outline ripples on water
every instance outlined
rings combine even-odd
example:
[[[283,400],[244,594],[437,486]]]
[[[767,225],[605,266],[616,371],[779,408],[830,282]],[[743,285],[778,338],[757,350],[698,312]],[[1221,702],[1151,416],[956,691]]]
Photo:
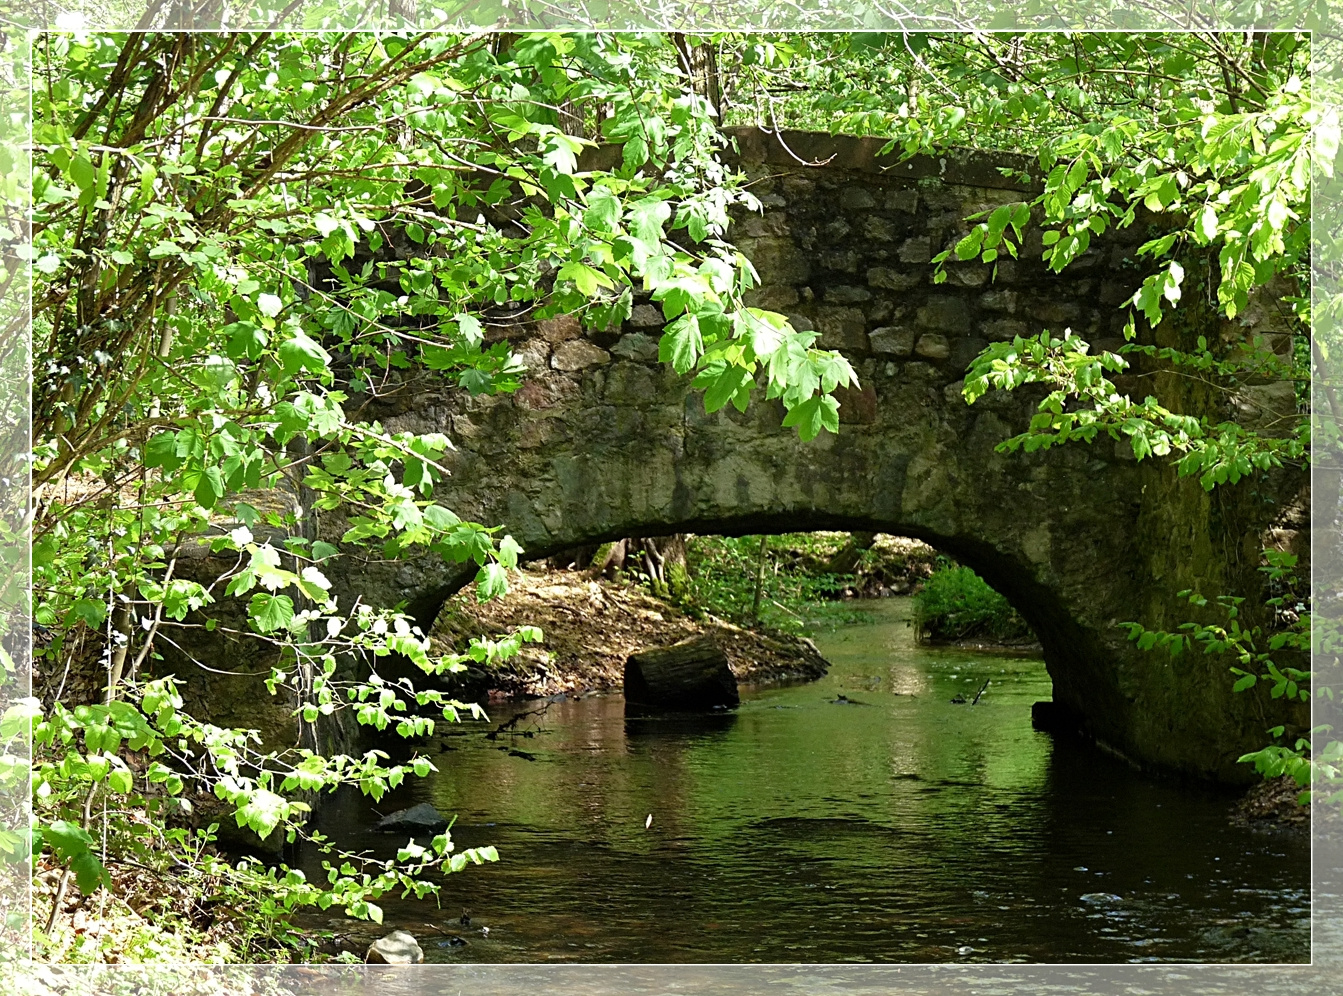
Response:
[[[1230,825],[1226,794],[1143,779],[1118,761],[1031,729],[1030,704],[1050,696],[1050,680],[1039,660],[915,646],[904,599],[873,604],[874,624],[850,626],[816,640],[834,666],[824,680],[790,687],[743,689],[742,707],[728,715],[626,720],[618,693],[552,703],[544,715],[518,724],[533,736],[486,740],[487,729],[536,703],[496,707],[490,723],[449,729],[436,742],[441,773],[378,805],[382,812],[423,800],[458,818],[453,835],[459,846],[496,844],[503,860],[450,878],[440,911],[433,904],[384,900],[387,923],[417,932],[431,961],[812,962],[1114,962],[1147,961],[1290,962],[1309,961],[1309,846],[1307,840]],[[364,830],[376,818],[363,800],[345,797],[326,809],[319,827],[349,846],[391,854],[402,841]],[[957,693],[970,700],[986,679],[991,682],[977,705],[952,704]],[[468,945],[452,945],[425,924],[466,937]],[[471,909],[471,927],[456,923],[463,907]]]

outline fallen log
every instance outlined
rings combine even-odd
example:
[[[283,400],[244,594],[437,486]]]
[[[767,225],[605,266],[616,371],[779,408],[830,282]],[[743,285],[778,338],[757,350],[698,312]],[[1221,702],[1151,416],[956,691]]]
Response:
[[[641,651],[627,658],[624,673],[624,688],[627,707],[640,711],[685,711],[736,706],[739,701],[737,685],[724,652],[713,639],[700,637],[667,647]]]

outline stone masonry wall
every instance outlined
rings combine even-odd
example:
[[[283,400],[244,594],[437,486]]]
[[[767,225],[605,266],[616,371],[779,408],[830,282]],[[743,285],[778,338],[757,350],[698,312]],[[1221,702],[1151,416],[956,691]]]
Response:
[[[1134,650],[1116,624],[1130,619],[1165,625],[1179,620],[1177,590],[1258,594],[1258,547],[1281,509],[1299,496],[1304,478],[1292,471],[1207,494],[1160,461],[1135,462],[1127,446],[1105,439],[1031,455],[995,453],[995,444],[1026,426],[1039,392],[995,393],[968,407],[959,394],[966,364],[991,341],[1068,326],[1102,348],[1119,346],[1120,304],[1144,273],[1132,252],[1149,235],[1145,224],[1097,243],[1060,276],[1040,266],[1038,231],[1029,236],[1020,261],[954,264],[946,284],[934,285],[929,259],[967,231],[966,215],[1027,196],[1029,184],[998,169],[1027,170],[1027,162],[970,155],[892,165],[870,141],[788,133],[783,140],[740,130],[740,160],[766,210],[740,218],[730,235],[762,275],[753,303],[783,312],[851,359],[862,386],[842,393],[841,432],[804,443],[781,426],[782,406],[756,399],[744,415],[730,408],[709,416],[688,381],[656,361],[661,311],[641,301],[623,329],[586,333],[572,317],[514,329],[509,333],[530,374],[515,395],[470,400],[442,379],[422,373],[374,414],[393,430],[444,431],[454,440],[453,477],[435,497],[464,517],[505,526],[533,557],[608,538],[684,531],[737,533],[835,528],[881,531],[922,538],[970,565],[1007,596],[1038,631],[1059,701],[1100,741],[1142,765],[1231,781],[1249,776],[1235,757],[1261,743],[1269,720],[1304,726],[1306,711],[1230,691],[1225,663],[1193,655],[1178,662]],[[470,573],[426,558],[399,565],[349,559],[337,593],[409,604],[425,625]],[[1194,304],[1159,329],[1166,343],[1241,333]],[[1271,420],[1291,410],[1291,385],[1267,383],[1235,398],[1239,416]],[[1291,342],[1269,308],[1253,317],[1282,350]],[[1189,410],[1213,410],[1225,401],[1174,385]],[[1139,392],[1156,371],[1138,367],[1125,385]],[[342,523],[329,517],[321,530],[338,537]]]

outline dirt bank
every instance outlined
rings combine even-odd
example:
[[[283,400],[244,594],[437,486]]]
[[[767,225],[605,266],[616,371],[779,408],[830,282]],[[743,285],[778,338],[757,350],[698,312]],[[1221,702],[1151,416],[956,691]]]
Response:
[[[431,635],[438,649],[464,648],[472,635],[500,635],[522,625],[538,625],[546,637],[541,645],[529,645],[502,669],[488,673],[476,668],[465,675],[465,689],[499,696],[526,697],[621,687],[626,657],[640,649],[668,645],[693,636],[712,635],[724,649],[737,680],[745,684],[817,678],[829,667],[809,639],[750,631],[711,617],[697,619],[658,599],[636,584],[591,579],[585,572],[524,568],[512,577],[508,595],[481,606],[470,589],[456,595],[440,615]]]

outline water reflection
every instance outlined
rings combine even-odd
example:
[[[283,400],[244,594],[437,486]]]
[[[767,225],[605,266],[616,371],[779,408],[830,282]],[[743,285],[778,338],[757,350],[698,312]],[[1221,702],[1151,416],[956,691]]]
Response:
[[[507,713],[474,732],[453,731],[439,740],[441,774],[378,808],[424,800],[459,818],[453,833],[462,846],[495,843],[503,861],[449,879],[442,913],[429,903],[384,902],[389,924],[446,923],[466,905],[490,935],[471,934],[467,946],[426,948],[431,961],[600,961],[1300,961],[1308,959],[1308,848],[1304,841],[1255,834],[1227,823],[1224,795],[1142,779],[1117,761],[1031,729],[1030,704],[1051,692],[1039,660],[915,647],[900,600],[876,604],[877,624],[846,628],[817,642],[835,666],[819,683],[746,690],[734,713],[627,719],[619,694],[554,702],[518,726],[517,736],[484,737]],[[373,815],[360,799],[345,799],[323,815],[323,828],[351,845],[391,853],[399,843],[368,832]]]

